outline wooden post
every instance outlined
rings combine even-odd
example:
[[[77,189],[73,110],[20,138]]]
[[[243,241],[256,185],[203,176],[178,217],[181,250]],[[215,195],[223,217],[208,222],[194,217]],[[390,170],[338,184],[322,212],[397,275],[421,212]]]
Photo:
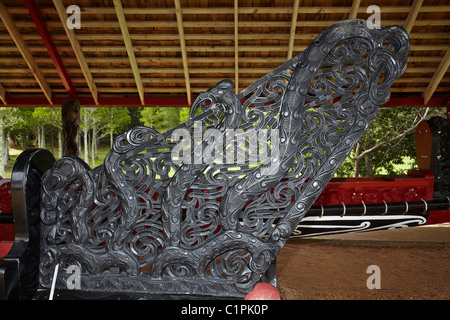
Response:
[[[63,156],[79,156],[78,137],[80,118],[80,102],[77,100],[64,100],[62,106],[62,117],[63,139]]]

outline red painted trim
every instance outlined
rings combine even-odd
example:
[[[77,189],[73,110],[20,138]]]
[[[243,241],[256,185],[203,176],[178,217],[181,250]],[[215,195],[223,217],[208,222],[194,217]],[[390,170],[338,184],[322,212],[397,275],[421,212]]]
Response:
[[[14,225],[15,224],[0,224],[0,243],[4,241],[14,241],[15,236]]]
[[[7,255],[11,249],[13,244],[13,241],[1,241],[0,244],[0,258],[1,258]]]
[[[437,224],[441,223],[445,223],[450,222],[450,210],[439,210],[437,211],[430,211],[430,213],[427,219],[426,224],[427,225]]]
[[[334,178],[328,183],[323,191],[316,201],[314,205],[339,205],[343,202],[346,204],[361,204],[363,200],[366,204],[373,203],[380,203],[384,200],[388,202],[419,201],[423,199],[428,201],[433,199],[434,182],[434,176],[431,172],[415,170],[408,172],[408,176],[397,176],[381,178]]]
[[[446,106],[449,100],[450,100],[450,96],[444,96],[436,97],[436,96],[431,98],[429,102],[426,104],[424,104],[424,98],[422,97],[391,97],[389,101],[386,104],[382,105],[388,107],[393,106]]]
[[[145,103],[142,105],[139,97],[128,97],[124,96],[110,97],[103,97],[99,93],[99,105],[96,105],[92,97],[77,97],[82,107],[95,107],[104,106],[108,107],[113,106],[122,106],[153,107],[157,106],[168,107],[189,107],[189,105],[186,97],[163,96],[155,97],[145,97]],[[6,92],[6,98],[8,106],[15,107],[33,106],[36,107],[45,107],[52,106],[44,96],[36,96],[36,97],[17,95],[17,97]],[[388,103],[384,105],[388,107],[397,106],[424,106],[422,97],[392,97]],[[448,97],[433,97],[426,106],[447,107],[450,100],[450,96]],[[62,101],[68,99],[68,97],[64,98],[60,97],[53,97],[54,106],[59,107],[62,103]]]
[[[76,98],[76,91],[74,86],[69,76],[51,36],[43,19],[39,8],[36,3],[32,0],[24,0],[25,3],[44,43],[49,53],[56,68],[66,90],[71,98],[74,99]]]

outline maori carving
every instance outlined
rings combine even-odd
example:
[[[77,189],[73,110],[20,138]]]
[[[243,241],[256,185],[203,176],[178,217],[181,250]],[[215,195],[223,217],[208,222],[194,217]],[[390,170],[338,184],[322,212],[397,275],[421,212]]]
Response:
[[[419,215],[399,214],[401,215],[380,215],[360,216],[334,216],[312,217],[305,217],[293,232],[292,237],[297,238],[337,234],[342,233],[351,233],[402,228],[420,225],[425,225],[427,217]]]
[[[91,169],[78,158],[61,158],[43,179],[41,285],[49,288],[56,263],[64,270],[73,263],[82,268],[82,290],[133,293],[199,294],[241,297],[250,291],[268,268],[280,249],[374,118],[380,105],[389,100],[391,84],[405,71],[409,42],[408,34],[398,26],[369,30],[363,20],[348,20],[329,27],[303,52],[279,67],[236,95],[229,80],[222,81],[198,97],[191,108],[190,120],[164,133],[159,133],[151,128],[137,127],[117,137],[113,147],[102,166]],[[62,272],[56,286],[64,289],[64,276]],[[263,141],[262,130],[275,131]],[[254,144],[265,147],[249,152]],[[205,161],[205,151],[215,161]],[[196,138],[209,130],[211,134]],[[218,140],[224,143],[216,149]]]

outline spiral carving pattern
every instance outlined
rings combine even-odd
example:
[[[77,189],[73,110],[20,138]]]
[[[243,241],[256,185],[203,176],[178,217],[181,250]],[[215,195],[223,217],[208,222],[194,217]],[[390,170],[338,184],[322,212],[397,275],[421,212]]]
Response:
[[[137,127],[117,137],[103,165],[91,170],[78,158],[63,158],[45,175],[41,216],[43,224],[43,253],[41,259],[41,283],[48,286],[55,263],[79,265],[83,271],[83,285],[86,290],[212,294],[219,295],[241,296],[252,289],[323,189],[375,117],[379,107],[390,98],[390,85],[405,71],[409,42],[408,34],[398,26],[370,30],[362,20],[347,20],[334,25],[322,32],[306,51],[293,58],[235,96],[231,81],[223,80],[197,98],[191,109],[190,120],[164,133],[159,133],[151,128]],[[196,140],[196,135],[209,129],[216,129],[218,139],[226,141],[214,155],[216,162],[175,162],[172,153],[178,143],[172,139],[174,132],[183,132],[186,145],[180,152],[188,154],[190,161],[212,149],[212,138]],[[278,133],[267,138],[264,150],[258,149],[255,154],[248,153],[253,143],[261,144],[260,130],[274,130]],[[226,140],[231,131],[238,140]]]

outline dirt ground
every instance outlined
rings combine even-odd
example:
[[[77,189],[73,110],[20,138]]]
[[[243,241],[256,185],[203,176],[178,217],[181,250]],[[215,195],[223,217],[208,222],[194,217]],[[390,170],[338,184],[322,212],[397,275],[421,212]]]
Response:
[[[277,273],[280,286],[280,291],[284,300],[379,300],[446,300],[450,298],[450,247],[448,243],[433,244],[375,243],[344,242],[324,240],[290,239],[278,255],[277,262]],[[368,289],[366,282],[374,273],[367,273],[367,268],[373,264],[379,267],[381,289]]]

